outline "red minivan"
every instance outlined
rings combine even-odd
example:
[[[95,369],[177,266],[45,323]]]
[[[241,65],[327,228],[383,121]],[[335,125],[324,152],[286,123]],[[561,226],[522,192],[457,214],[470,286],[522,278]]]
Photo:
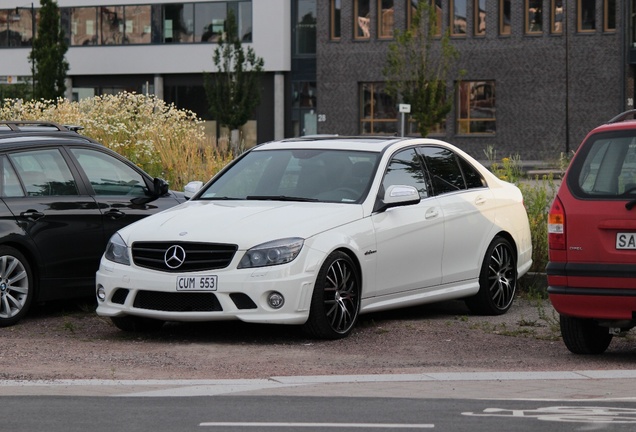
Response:
[[[614,336],[631,329],[636,325],[636,119],[636,109],[624,113],[591,131],[584,140],[573,158],[551,207],[548,221],[549,261],[547,272],[549,298],[559,315],[562,338],[567,348],[575,354],[600,354],[606,350]]]

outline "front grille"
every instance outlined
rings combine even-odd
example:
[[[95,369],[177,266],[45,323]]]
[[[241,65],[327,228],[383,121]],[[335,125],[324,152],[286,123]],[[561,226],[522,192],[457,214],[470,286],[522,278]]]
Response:
[[[132,246],[132,254],[134,263],[141,267],[168,272],[188,272],[221,269],[227,267],[231,262],[238,247],[230,244],[197,243],[185,242],[135,242]],[[177,267],[171,262],[172,268],[166,264],[166,253],[172,246],[178,246],[182,248],[185,253],[185,259],[182,264]]]
[[[216,296],[212,293],[174,293],[147,291],[139,291],[135,298],[133,307],[137,308],[169,312],[218,312],[223,310]]]

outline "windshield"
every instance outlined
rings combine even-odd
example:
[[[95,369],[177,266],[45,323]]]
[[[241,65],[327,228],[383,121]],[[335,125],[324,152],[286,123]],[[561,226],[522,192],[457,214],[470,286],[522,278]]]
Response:
[[[252,151],[239,160],[211,184],[198,199],[231,199],[304,201],[354,203],[361,202],[367,194],[380,153],[338,150],[287,149],[281,150]]]

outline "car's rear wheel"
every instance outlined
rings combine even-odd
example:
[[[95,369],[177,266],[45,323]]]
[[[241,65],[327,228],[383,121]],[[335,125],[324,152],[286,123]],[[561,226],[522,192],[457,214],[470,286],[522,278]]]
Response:
[[[605,352],[613,338],[613,335],[609,333],[609,329],[598,325],[594,320],[590,319],[578,318],[560,315],[560,327],[563,340],[567,348],[574,354],[601,354]]]
[[[111,320],[117,328],[124,331],[131,332],[150,332],[159,331],[163,326],[165,322],[161,320],[154,319],[143,317],[132,316],[126,315],[128,316],[116,317],[111,317]]]
[[[515,253],[509,241],[501,237],[496,237],[489,246],[482,265],[479,280],[480,289],[475,296],[466,299],[466,303],[472,313],[483,315],[500,315],[505,313],[510,309],[515,296],[517,284],[517,274]]]
[[[26,315],[34,297],[34,291],[32,274],[30,266],[25,256],[16,249],[6,246],[0,246],[0,327],[4,327],[12,325],[16,323]]]
[[[348,336],[357,321],[360,307],[361,284],[357,268],[349,256],[342,252],[336,251],[329,255],[318,274],[311,302],[309,318],[303,328],[311,336],[323,339],[338,339]]]

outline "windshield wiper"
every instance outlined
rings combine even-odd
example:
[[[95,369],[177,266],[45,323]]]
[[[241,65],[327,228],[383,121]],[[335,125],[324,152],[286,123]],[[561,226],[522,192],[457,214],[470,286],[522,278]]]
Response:
[[[249,200],[261,200],[282,201],[286,201],[309,202],[317,202],[320,200],[313,198],[297,197],[281,195],[271,195],[273,196],[265,195],[260,196],[258,195],[251,196],[247,196],[246,199]]]

